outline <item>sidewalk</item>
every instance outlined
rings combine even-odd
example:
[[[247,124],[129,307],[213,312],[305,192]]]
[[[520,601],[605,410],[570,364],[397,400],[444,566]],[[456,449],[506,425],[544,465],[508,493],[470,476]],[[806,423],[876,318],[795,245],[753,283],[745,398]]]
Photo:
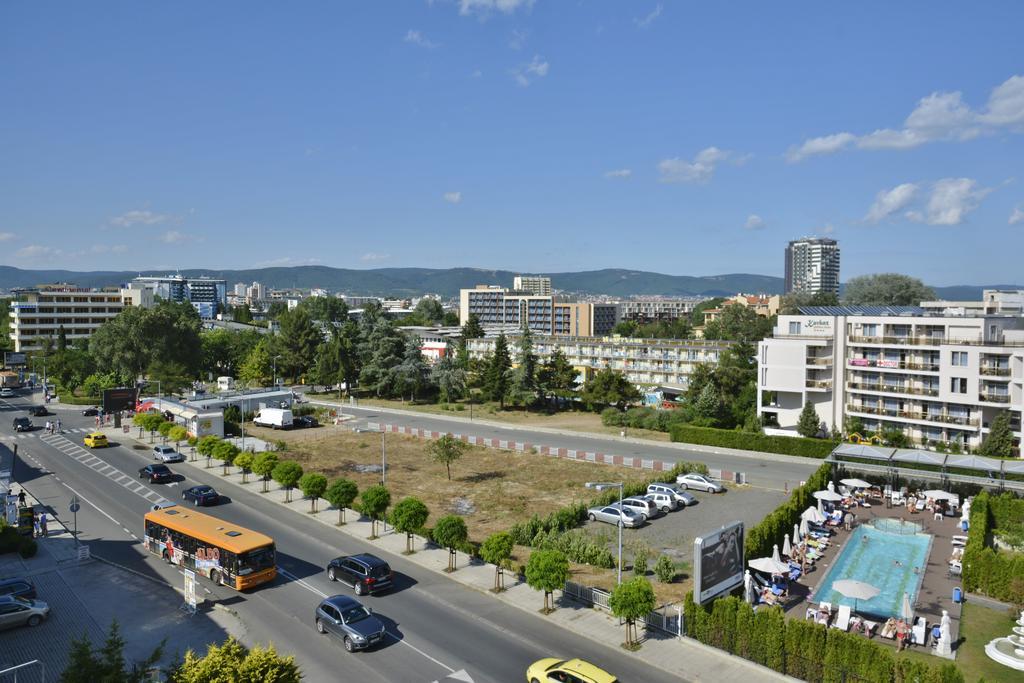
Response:
[[[416,553],[404,557],[427,569],[444,574],[451,579],[534,615],[560,624],[565,629],[611,647],[621,656],[631,656],[689,681],[719,681],[727,683],[747,683],[751,680],[794,680],[746,660],[703,645],[687,638],[679,638],[653,631],[643,631],[643,647],[634,654],[620,647],[625,638],[625,629],[617,619],[598,609],[575,602],[563,595],[556,600],[556,611],[545,617],[538,614],[543,602],[543,594],[530,588],[525,583],[506,573],[506,590],[498,595],[490,592],[494,582],[494,567],[461,553],[457,553],[457,570],[447,575],[448,550],[424,544],[423,538],[414,537]],[[296,489],[292,491],[292,502],[285,503],[286,492],[271,480],[264,498],[301,515],[314,518],[328,528],[366,540],[370,536],[371,523],[352,510],[346,510],[346,526],[337,527],[338,510],[327,505],[326,501],[318,501],[319,513],[310,514],[311,503]],[[233,473],[223,477],[221,464],[205,469],[205,458],[179,463],[202,470],[234,485],[258,492],[263,488],[258,476],[250,475],[248,483],[243,484],[241,475],[234,466],[229,468]],[[405,554],[405,535],[383,530],[383,525],[378,525],[379,538],[372,541],[382,552]],[[123,440],[126,435],[134,440],[134,435],[118,434]]]

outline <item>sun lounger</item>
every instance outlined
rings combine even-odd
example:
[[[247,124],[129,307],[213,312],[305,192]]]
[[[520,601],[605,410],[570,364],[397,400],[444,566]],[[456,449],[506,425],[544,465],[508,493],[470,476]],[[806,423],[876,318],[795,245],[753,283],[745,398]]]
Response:
[[[927,627],[925,617],[919,617],[912,628],[913,643],[920,645],[925,645],[927,640]]]
[[[879,635],[884,638],[891,639],[895,638],[896,630],[896,624],[895,620],[889,620],[884,624],[882,629]]]
[[[965,546],[967,542],[968,537],[961,535],[953,535],[952,538],[952,544],[955,546]]]
[[[866,620],[862,620],[862,626],[864,634],[870,638],[875,630],[878,626],[877,622],[870,621],[865,619]]]
[[[834,628],[838,628],[844,631],[849,629],[851,618],[851,607],[847,605],[839,605],[838,612],[836,618],[832,626]]]
[[[832,607],[830,603],[823,602],[819,604],[819,611],[823,610],[824,614],[815,617],[815,623],[827,626],[831,617]]]

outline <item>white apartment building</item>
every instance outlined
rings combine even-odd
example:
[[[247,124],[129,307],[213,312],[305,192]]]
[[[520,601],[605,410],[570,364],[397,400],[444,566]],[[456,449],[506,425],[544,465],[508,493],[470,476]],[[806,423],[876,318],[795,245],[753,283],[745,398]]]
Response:
[[[514,277],[513,286],[513,290],[521,292],[525,292],[540,296],[550,296],[552,293],[551,278],[546,276],[530,276],[518,275]]]
[[[121,289],[96,290],[77,288],[69,285],[47,286],[36,289],[15,291],[16,299],[10,303],[10,336],[16,352],[41,351],[47,338],[56,341],[62,326],[68,343],[89,338],[102,324],[113,318],[128,306],[152,307],[154,303],[153,290],[147,286],[134,284]]]
[[[639,386],[664,386],[685,390],[688,385],[689,375],[697,365],[704,363],[716,365],[721,352],[730,346],[732,342],[696,340],[641,339],[610,337],[566,337],[550,335],[536,335],[533,340],[533,346],[540,362],[547,361],[556,349],[561,351],[584,380],[597,371],[607,367],[620,372],[631,382]],[[482,358],[494,351],[496,339],[490,336],[486,338],[467,340],[467,348],[472,358]],[[509,334],[508,341],[513,362],[518,362],[518,337]]]
[[[689,318],[697,305],[707,297],[676,299],[635,299],[617,302],[620,319],[634,321],[643,323],[659,321],[672,321],[682,318]]]
[[[982,300],[978,301],[949,301],[943,300],[922,302],[921,306],[926,312],[943,315],[995,315],[999,314],[1012,315],[1024,315],[1024,290],[983,290]]]
[[[1009,409],[1015,435],[1021,437],[1021,413],[1024,408],[1024,318],[1017,316],[931,316],[919,307],[811,307],[802,309],[803,315],[780,315],[773,336],[758,343],[758,412],[793,434],[802,408],[809,401],[827,426],[842,429],[846,416],[857,416],[867,432],[893,428],[901,430],[917,444],[960,443],[974,450],[981,444],[993,419],[1001,412]]]
[[[610,333],[618,321],[618,309],[615,304],[562,302],[549,295],[545,296],[524,293],[495,286],[478,285],[475,289],[460,289],[460,321],[463,325],[471,315],[476,315],[482,326],[526,326],[533,332],[540,334],[583,336],[598,336]]]
[[[839,293],[840,250],[836,240],[825,238],[802,238],[788,243],[785,252],[785,293],[802,292],[811,293],[826,292]]]

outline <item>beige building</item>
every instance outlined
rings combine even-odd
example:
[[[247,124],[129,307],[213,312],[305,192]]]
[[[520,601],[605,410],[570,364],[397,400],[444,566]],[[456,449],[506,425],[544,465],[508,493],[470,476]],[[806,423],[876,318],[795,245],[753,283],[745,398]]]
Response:
[[[90,337],[102,324],[115,317],[127,306],[152,307],[154,302],[153,290],[143,285],[133,284],[127,288],[98,290],[77,288],[70,285],[52,285],[16,292],[18,298],[10,304],[10,336],[16,352],[24,352],[42,350],[46,338],[56,340],[62,327],[69,343]]]
[[[482,326],[505,326],[528,327],[533,333],[544,334],[586,336],[609,334],[617,321],[617,308],[615,304],[559,302],[551,295],[535,295],[488,285],[478,285],[475,289],[460,289],[460,322],[464,325],[471,315],[476,315]]]
[[[749,308],[762,317],[770,317],[778,314],[781,306],[781,295],[756,295],[739,294],[726,300],[717,308],[704,310],[704,324],[719,318],[723,308],[732,305],[738,305]]]
[[[552,293],[551,278],[546,276],[530,276],[518,275],[514,277],[513,290],[541,296],[550,296]]]

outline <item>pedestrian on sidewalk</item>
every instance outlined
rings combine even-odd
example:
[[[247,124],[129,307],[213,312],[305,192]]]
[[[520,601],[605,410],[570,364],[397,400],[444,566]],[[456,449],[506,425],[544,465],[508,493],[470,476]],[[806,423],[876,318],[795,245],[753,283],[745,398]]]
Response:
[[[19,507],[25,507],[26,503],[26,495],[23,488],[19,491],[18,498],[18,503]]]
[[[40,531],[42,536],[44,537],[48,536],[48,524],[47,515],[45,511],[40,513],[39,519]]]
[[[40,523],[39,516],[33,513],[33,537],[40,537]]]
[[[56,427],[55,425],[56,433],[59,433],[58,434],[62,433],[62,423],[59,417],[56,421]]]
[[[48,419],[45,424],[45,431],[48,433],[52,433],[51,423]]]

